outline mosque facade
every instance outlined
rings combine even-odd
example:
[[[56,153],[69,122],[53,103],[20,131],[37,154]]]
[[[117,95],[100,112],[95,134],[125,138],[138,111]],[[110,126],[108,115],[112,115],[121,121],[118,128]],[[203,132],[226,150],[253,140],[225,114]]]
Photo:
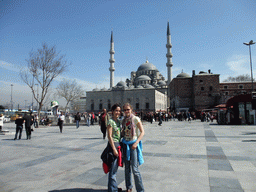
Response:
[[[105,88],[101,89],[96,88],[91,91],[86,91],[86,112],[99,112],[103,110],[103,107],[110,111],[112,104],[119,103],[121,106],[125,103],[131,103],[135,111],[151,111],[166,110],[168,106],[168,85],[171,81],[172,57],[171,49],[172,47],[171,43],[171,39],[169,27],[169,23],[168,21],[167,30],[167,45],[166,43],[167,53],[166,55],[167,61],[166,65],[167,69],[167,75],[168,79],[165,80],[164,76],[160,73],[156,66],[151,63],[147,60],[142,64],[138,67],[137,71],[132,71],[130,78],[127,78],[125,82],[121,81],[114,86],[114,72],[115,70],[114,65],[115,61],[114,56],[115,53],[114,48],[113,32],[111,32],[110,47],[110,60],[109,58],[110,66],[109,70],[110,72],[110,88],[108,89]]]

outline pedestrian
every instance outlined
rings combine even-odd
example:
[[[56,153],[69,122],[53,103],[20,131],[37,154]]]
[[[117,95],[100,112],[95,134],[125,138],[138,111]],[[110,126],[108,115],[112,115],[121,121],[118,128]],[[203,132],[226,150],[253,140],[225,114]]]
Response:
[[[111,119],[108,121],[107,132],[109,143],[113,151],[114,157],[115,157],[112,163],[109,171],[108,184],[108,192],[120,192],[123,190],[120,188],[118,188],[117,183],[116,175],[118,168],[118,156],[121,155],[118,151],[121,151],[117,149],[120,148],[121,130],[121,122],[119,119],[120,114],[121,112],[121,108],[118,104],[114,104],[111,109],[112,113],[112,119]]]
[[[21,139],[23,127],[23,124],[25,121],[22,116],[23,115],[19,114],[15,121],[16,127],[16,132],[14,140],[18,139],[17,138],[19,132],[19,139]]]
[[[92,113],[87,113],[87,122],[88,128],[90,126],[91,114]]]
[[[4,118],[3,114],[0,114],[0,132],[2,132],[3,126]]]
[[[75,116],[76,126],[78,130],[79,127],[79,123],[81,119],[80,113],[78,111],[77,114]]]
[[[162,124],[162,115],[161,108],[158,114],[159,120],[159,121],[158,125],[161,126]]]
[[[132,108],[131,104],[127,103],[123,105],[123,112],[124,110],[125,117],[122,123],[122,135],[124,136],[122,141],[124,145],[123,149],[124,153],[125,173],[125,181],[127,192],[131,192],[133,187],[132,182],[132,171],[133,173],[136,190],[138,192],[144,192],[144,187],[142,182],[142,178],[138,166],[144,163],[143,157],[142,154],[142,143],[141,141],[144,135],[144,129],[141,122],[140,118],[132,114]]]
[[[95,116],[93,111],[91,114],[91,125],[94,125],[94,120]]]
[[[39,115],[35,114],[34,119],[34,127],[37,128],[38,128],[38,116]]]
[[[64,120],[65,120],[65,117],[62,111],[58,118],[58,126],[59,124],[60,133],[62,133]]]
[[[26,111],[23,118],[25,121],[25,128],[26,132],[27,140],[30,139],[31,139],[31,122],[33,121],[31,116],[27,114],[27,113]]]
[[[100,116],[99,122],[100,128],[101,126],[101,131],[103,135],[103,139],[105,139],[106,135],[107,125],[107,123],[109,119],[109,114],[108,116],[107,111],[104,107],[103,111]]]

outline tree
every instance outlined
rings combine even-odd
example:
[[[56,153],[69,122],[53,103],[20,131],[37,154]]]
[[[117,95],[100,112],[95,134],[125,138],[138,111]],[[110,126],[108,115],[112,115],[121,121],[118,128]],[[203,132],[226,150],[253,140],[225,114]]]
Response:
[[[236,77],[232,77],[230,76],[222,82],[240,82],[251,81],[251,77],[247,74],[243,74],[245,75],[240,75]],[[255,82],[255,79],[254,80]]]
[[[75,80],[71,81],[66,80],[68,79],[63,79],[57,87],[57,94],[59,97],[63,97],[66,101],[65,112],[67,108],[67,107],[70,102],[75,100],[76,99],[80,97],[84,94],[84,90],[83,90],[81,85],[78,85],[78,84]]]
[[[20,74],[21,78],[29,87],[32,91],[33,96],[39,106],[38,113],[39,119],[40,117],[40,112],[42,108],[44,100],[45,100],[50,87],[54,79],[66,70],[67,66],[67,62],[64,55],[60,55],[56,50],[56,46],[49,47],[46,43],[42,43],[42,48],[40,48],[36,51],[31,51],[29,55],[29,59],[25,60],[27,61],[27,69],[22,71]],[[37,96],[37,89],[38,88],[33,85],[38,84],[40,88],[40,92]]]

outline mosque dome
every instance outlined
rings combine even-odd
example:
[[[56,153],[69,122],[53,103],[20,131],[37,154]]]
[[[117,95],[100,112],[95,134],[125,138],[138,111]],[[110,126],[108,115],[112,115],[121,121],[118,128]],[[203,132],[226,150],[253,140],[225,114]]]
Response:
[[[152,85],[148,84],[147,84],[143,87],[148,88],[154,88]]]
[[[147,59],[146,63],[140,65],[137,71],[137,72],[142,71],[144,71],[157,70],[156,66],[155,66],[151,63],[147,62],[149,61]]]
[[[93,91],[100,91],[98,90],[100,89],[97,88],[93,89]]]
[[[118,82],[116,86],[121,87],[125,87],[126,86],[125,82],[121,81],[119,82]]]
[[[102,91],[107,91],[107,89],[105,87],[100,90]]]
[[[158,85],[162,86],[166,85],[166,82],[162,81],[160,81],[159,80]]]
[[[143,89],[143,86],[139,85],[135,88],[139,89]]]
[[[186,73],[183,72],[179,74],[178,73],[177,78],[185,78],[190,77],[190,75]]]
[[[151,78],[149,76],[145,75],[140,75],[142,76],[137,77],[136,81],[149,80],[151,81]]]

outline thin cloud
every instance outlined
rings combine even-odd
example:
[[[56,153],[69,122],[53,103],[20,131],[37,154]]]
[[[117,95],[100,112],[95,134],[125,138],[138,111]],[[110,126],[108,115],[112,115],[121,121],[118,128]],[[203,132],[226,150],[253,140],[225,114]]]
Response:
[[[20,72],[20,69],[22,69],[18,66],[11,63],[10,63],[0,60],[0,67],[4,69],[16,72]]]
[[[226,65],[228,66],[230,70],[234,72],[234,76],[235,75],[250,74],[251,70],[250,69],[250,63],[249,59],[247,55],[235,55],[231,57],[228,61]],[[254,73],[254,70],[253,71]]]

